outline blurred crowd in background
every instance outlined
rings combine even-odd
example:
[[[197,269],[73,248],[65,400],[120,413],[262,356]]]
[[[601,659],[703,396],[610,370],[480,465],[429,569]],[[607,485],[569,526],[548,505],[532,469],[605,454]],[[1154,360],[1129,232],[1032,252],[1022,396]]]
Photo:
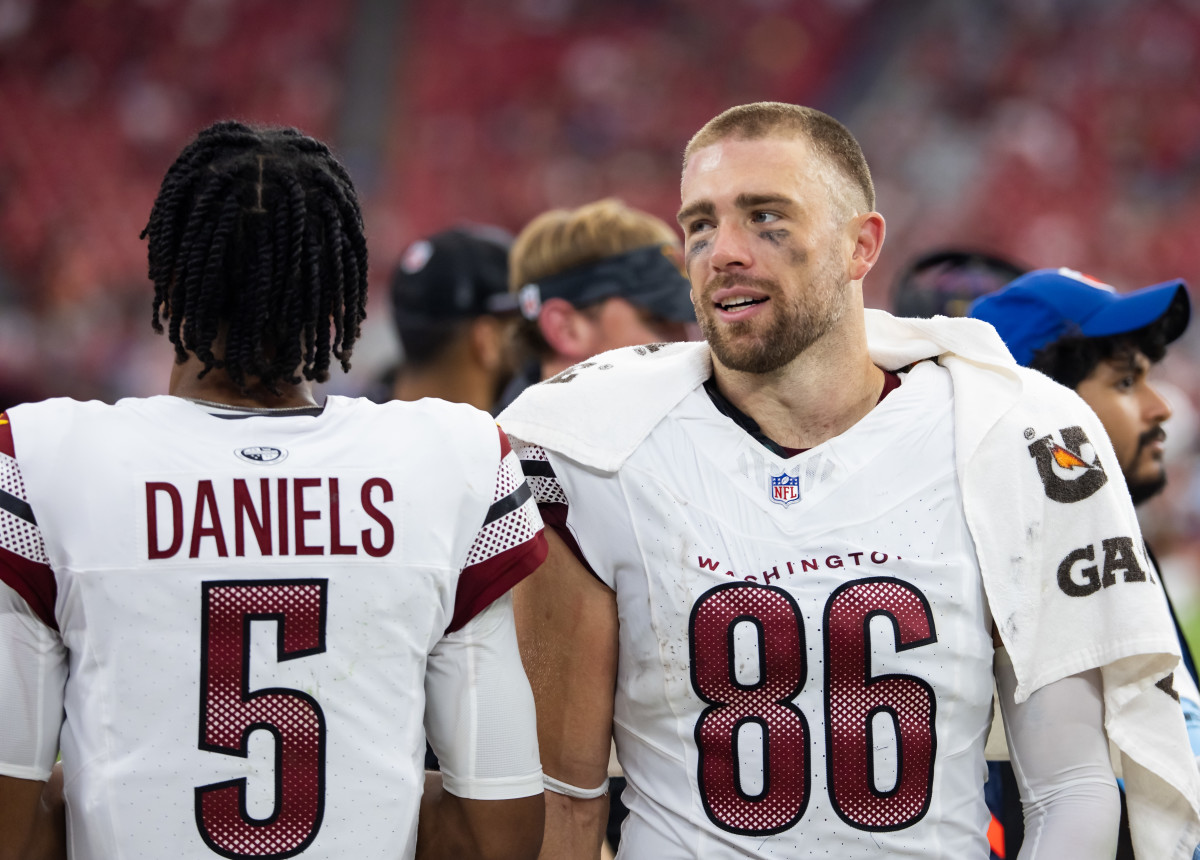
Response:
[[[539,212],[613,196],[674,223],[683,137],[728,105],[777,99],[813,105],[843,120],[860,140],[873,170],[889,234],[881,262],[866,282],[867,304],[889,309],[895,277],[913,257],[942,246],[986,250],[1028,267],[1071,266],[1125,290],[1181,277],[1200,290],[1200,0],[472,0],[0,0],[0,405],[55,395],[107,399],[165,391],[170,346],[152,334],[142,229],[163,172],[180,146],[205,124],[224,117],[297,127],[329,142],[349,166],[365,205],[374,290],[366,334],[351,374],[327,387],[340,394],[369,392],[401,357],[388,316],[386,281],[413,240],[461,222],[488,223],[515,233]],[[1200,329],[1194,324],[1155,372],[1175,408],[1167,439],[1171,478],[1166,493],[1141,509],[1143,525],[1191,622],[1193,647],[1200,646],[1200,463],[1196,405],[1200,402]]]

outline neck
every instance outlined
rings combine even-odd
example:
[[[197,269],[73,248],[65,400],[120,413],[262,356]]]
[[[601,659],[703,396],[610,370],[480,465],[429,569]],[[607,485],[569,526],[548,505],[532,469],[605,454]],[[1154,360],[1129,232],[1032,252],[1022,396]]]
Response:
[[[497,393],[496,384],[490,374],[458,366],[446,366],[437,365],[423,368],[401,368],[393,386],[392,397],[397,400],[413,401],[428,397],[433,397],[459,403],[466,403],[484,411],[489,411],[495,403]]]
[[[884,382],[884,373],[870,361],[864,330],[829,334],[781,369],[767,374],[750,373],[729,369],[713,355],[714,379],[720,392],[735,406],[755,420],[768,438],[787,448],[812,448],[850,429],[877,404]]]
[[[202,363],[192,355],[184,363],[173,365],[168,389],[169,394],[179,397],[238,407],[267,408],[289,408],[318,406],[309,380],[294,384],[280,383],[278,394],[272,393],[255,381],[244,392],[238,388],[223,370],[219,368],[212,370],[201,379],[199,375],[203,368]]]

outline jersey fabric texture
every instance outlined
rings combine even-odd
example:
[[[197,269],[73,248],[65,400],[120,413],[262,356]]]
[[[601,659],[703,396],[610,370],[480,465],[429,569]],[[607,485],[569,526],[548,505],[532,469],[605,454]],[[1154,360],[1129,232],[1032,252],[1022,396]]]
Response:
[[[952,432],[941,447],[960,489],[962,509],[989,612],[1014,664],[1016,704],[1048,684],[1098,667],[1102,674],[1106,732],[1115,749],[1129,790],[1131,829],[1140,855],[1188,858],[1200,837],[1200,788],[1178,700],[1171,695],[1170,675],[1179,665],[1179,652],[1160,583],[1150,568],[1127,490],[1103,427],[1078,396],[1042,375],[1017,366],[989,325],[962,319],[909,320],[868,309],[865,318],[870,356],[881,369],[897,371],[930,357],[949,375],[952,393]],[[612,474],[628,498],[626,472],[649,441],[686,406],[713,371],[706,344],[672,344],[622,349],[598,356],[528,390],[500,416],[513,438],[551,453],[546,471],[554,471],[566,497],[579,473]],[[742,702],[744,692],[758,705],[799,710],[810,723],[815,716],[795,704],[824,681],[831,700],[841,695],[811,670],[825,643],[805,635],[808,675],[798,669],[775,677],[808,679],[800,686],[766,694],[740,690],[758,683],[727,672],[725,683],[694,678],[691,695],[728,716],[740,713],[711,689]],[[801,472],[772,473],[759,507],[779,506],[820,518],[825,507],[810,511],[803,502],[823,472],[815,455],[838,446],[832,439],[799,458],[808,465]],[[707,505],[724,482],[687,457],[667,461],[674,481],[700,481],[706,492],[658,499],[663,507]],[[614,534],[623,534],[613,495],[591,497],[586,494],[569,497],[571,518],[581,526],[595,517]],[[723,566],[737,578],[758,576],[757,588],[787,589],[786,564],[747,553],[729,555],[737,564],[763,564],[760,570]],[[642,658],[695,673],[689,637],[673,639],[671,651]],[[876,483],[860,500],[864,542],[880,524],[867,519],[877,511],[875,495],[905,490]],[[659,572],[642,565],[647,575],[686,579],[696,561],[681,552]],[[893,638],[906,660],[933,652],[913,630]],[[702,466],[726,472],[746,469],[732,446]],[[887,738],[887,720],[875,726],[889,703],[880,697],[879,710],[855,720]],[[799,820],[824,838],[842,818]],[[620,589],[623,581],[589,557],[594,572]],[[840,552],[844,577],[863,573],[846,552]],[[884,779],[868,782],[868,792],[884,796],[894,789]],[[749,782],[742,803],[759,803],[761,784]],[[761,731],[734,720],[739,750],[745,734]],[[752,638],[758,635],[731,616],[728,628]],[[813,627],[812,608],[797,602],[799,618]],[[657,558],[640,540],[630,553]],[[864,553],[894,554],[888,547],[861,546]],[[687,761],[677,761],[676,785],[682,785]],[[875,409],[887,410],[905,385]],[[821,794],[801,785],[811,805]],[[935,697],[960,695],[958,689],[936,690]],[[789,546],[791,552],[819,550],[821,546]],[[743,538],[748,547],[761,536],[753,530]],[[880,692],[895,685],[866,685],[867,691]],[[896,579],[920,583],[910,570]],[[664,516],[648,507],[636,516]],[[828,523],[837,536],[847,524]],[[638,611],[656,613],[654,604],[643,604]],[[860,556],[872,573],[870,554]],[[935,770],[933,796],[941,773]]]
[[[490,416],[469,407],[432,401],[378,404],[332,396],[318,415],[214,414],[177,397],[153,397],[110,405],[59,400],[15,407],[0,422],[0,698],[6,719],[0,731],[0,774],[44,780],[61,745],[72,856],[87,858],[194,856],[412,857],[427,735],[442,761],[446,789],[463,797],[487,799],[538,795],[541,781],[529,688],[519,664],[508,589],[542,562],[546,549],[540,521],[515,456]]]
[[[516,448],[523,459],[548,461],[555,477],[536,482],[544,500],[570,499],[567,525],[592,568],[616,592],[620,627],[615,733],[630,814],[621,839],[622,857],[987,857],[982,738],[990,723],[992,646],[980,579],[954,470],[950,379],[938,366],[925,362],[853,429],[815,449],[787,459],[772,453],[716,408],[703,389],[696,389],[658,425],[617,474],[595,473],[541,448]]]

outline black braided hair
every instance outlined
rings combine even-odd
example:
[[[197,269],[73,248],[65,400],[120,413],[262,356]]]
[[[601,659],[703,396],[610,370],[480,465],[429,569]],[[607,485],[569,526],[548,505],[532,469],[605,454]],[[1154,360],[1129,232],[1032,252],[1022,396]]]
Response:
[[[184,149],[166,173],[142,238],[149,238],[148,273],[155,286],[152,325],[161,334],[165,326],[180,364],[192,353],[204,364],[200,376],[221,367],[244,394],[255,383],[278,395],[281,383],[298,384],[297,369],[307,380],[326,382],[332,356],[347,370],[366,310],[367,252],[361,213],[351,178],[326,145],[291,128],[259,128],[224,120],[205,129]]]

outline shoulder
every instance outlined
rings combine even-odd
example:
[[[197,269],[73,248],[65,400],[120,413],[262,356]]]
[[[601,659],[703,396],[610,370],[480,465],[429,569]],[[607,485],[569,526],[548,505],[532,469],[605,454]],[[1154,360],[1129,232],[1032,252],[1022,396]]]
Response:
[[[5,414],[11,417],[22,416],[26,421],[33,417],[40,419],[76,415],[102,415],[121,407],[95,400],[81,401],[66,397],[60,397],[39,401],[20,404],[9,408]],[[117,402],[122,405],[143,400],[136,398],[129,398]]]
[[[105,421],[123,411],[120,407],[98,401],[80,401],[64,397],[13,406],[3,414],[5,435],[18,440],[17,444],[27,446],[34,443],[47,444]]]
[[[426,398],[416,401],[389,401],[380,403],[361,398],[331,396],[326,399],[330,417],[360,426],[371,426],[403,445],[446,443],[453,445],[477,444],[481,439],[493,444],[498,436],[495,417],[470,405],[431,398]]]
[[[699,341],[624,348],[601,354],[524,391],[499,417],[500,424],[513,436],[560,453],[593,468],[612,471],[619,467],[663,418],[689,393],[711,375],[711,360],[707,345]]]
[[[350,398],[333,395],[326,399],[329,405],[342,410],[381,416],[387,420],[430,421],[442,423],[493,421],[487,413],[471,405],[429,397],[414,401],[392,400],[384,402],[375,402],[365,398]]]
[[[1051,420],[1061,422],[1065,421],[1100,426],[1099,420],[1088,404],[1072,389],[1062,385],[1039,371],[1017,366],[1014,370],[1021,385],[1021,395],[1010,409],[1010,420],[1023,421],[1038,421]]]

